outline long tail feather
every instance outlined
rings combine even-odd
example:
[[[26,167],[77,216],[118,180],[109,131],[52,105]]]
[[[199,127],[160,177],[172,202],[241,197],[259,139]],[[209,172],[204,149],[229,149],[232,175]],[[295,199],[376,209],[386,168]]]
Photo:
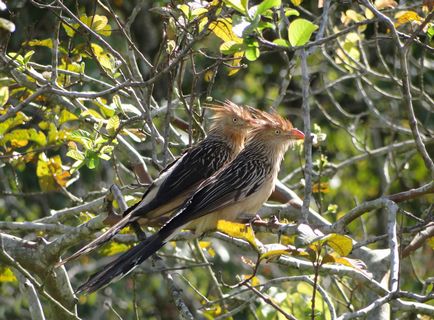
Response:
[[[132,271],[133,269],[144,261],[161,248],[165,243],[167,236],[165,236],[161,233],[156,233],[150,237],[121,255],[115,260],[104,267],[104,269],[92,275],[87,282],[81,285],[76,291],[76,293],[91,293],[107,285],[113,281],[122,278]]]
[[[94,250],[101,246],[110,240],[118,233],[130,223],[131,215],[132,214],[128,214],[119,221],[105,232],[101,235],[85,246],[70,256],[56,264],[56,267],[64,265],[66,263]]]

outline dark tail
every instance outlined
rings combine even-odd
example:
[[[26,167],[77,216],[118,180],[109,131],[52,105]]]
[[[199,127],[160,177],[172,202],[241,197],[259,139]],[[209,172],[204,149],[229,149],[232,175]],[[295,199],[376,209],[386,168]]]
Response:
[[[77,258],[83,255],[92,251],[101,246],[110,240],[118,233],[130,223],[131,215],[132,214],[128,214],[119,221],[109,229],[101,235],[85,246],[70,256],[56,264],[56,267],[63,265],[69,261]]]
[[[91,293],[109,284],[114,280],[117,280],[125,276],[140,264],[161,248],[165,244],[167,237],[162,234],[163,233],[158,232],[121,255],[115,260],[104,267],[104,269],[92,275],[87,282],[81,285],[76,291],[76,293]]]

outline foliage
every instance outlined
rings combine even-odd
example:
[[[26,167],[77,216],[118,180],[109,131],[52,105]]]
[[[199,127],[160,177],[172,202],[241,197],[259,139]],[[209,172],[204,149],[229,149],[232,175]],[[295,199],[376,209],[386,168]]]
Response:
[[[429,1],[402,4],[387,0],[366,1],[234,0],[192,1],[10,1],[6,4],[0,0],[0,261],[0,318],[36,318],[31,288],[32,284],[46,316],[82,317],[172,319],[181,317],[172,300],[181,292],[181,302],[197,315],[212,319],[233,311],[233,319],[280,319],[293,315],[300,319],[329,319],[356,311],[385,296],[393,300],[391,317],[398,320],[433,315],[430,274],[433,257],[433,112],[433,8]],[[271,197],[281,204],[260,209],[265,221],[248,224],[220,220],[216,233],[210,233],[193,247],[192,241],[172,241],[161,251],[167,271],[163,272],[147,262],[138,271],[98,293],[79,297],[78,310],[69,283],[75,288],[108,258],[131,247],[136,241],[129,228],[101,250],[67,266],[69,278],[64,269],[52,269],[62,253],[75,248],[117,218],[113,213],[140,200],[146,186],[158,172],[206,133],[209,116],[204,104],[227,99],[266,110],[271,107],[306,131],[305,105],[310,105],[312,144],[296,144],[283,161],[278,178],[293,192],[278,191]],[[399,287],[394,296],[387,296],[392,287],[383,277],[391,277],[399,266]],[[306,189],[311,198],[309,214],[300,210]],[[20,265],[35,278],[20,287],[23,275]],[[312,148],[312,173],[308,169],[305,148]],[[366,317],[384,318],[388,311],[376,309]],[[123,198],[109,187],[119,185]],[[393,246],[399,246],[400,256],[393,256]],[[189,239],[188,231],[174,240]],[[154,232],[158,226],[148,226],[146,230]],[[397,219],[391,218],[396,204]],[[60,308],[51,297],[71,312]],[[19,265],[7,259],[10,254]]]

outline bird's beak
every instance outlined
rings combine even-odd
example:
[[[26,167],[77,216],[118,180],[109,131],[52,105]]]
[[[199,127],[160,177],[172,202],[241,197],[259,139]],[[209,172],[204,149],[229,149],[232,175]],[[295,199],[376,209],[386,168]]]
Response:
[[[305,136],[303,132],[295,128],[291,130],[290,130],[288,134],[291,139],[298,140],[304,140]]]

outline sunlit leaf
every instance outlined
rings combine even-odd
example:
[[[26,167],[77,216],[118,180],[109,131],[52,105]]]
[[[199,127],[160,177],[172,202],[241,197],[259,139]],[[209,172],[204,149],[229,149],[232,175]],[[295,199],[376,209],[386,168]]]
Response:
[[[38,131],[32,127],[28,129],[17,129],[5,134],[2,140],[2,144],[10,142],[12,146],[18,147],[22,147],[28,144],[29,141],[32,141],[36,143],[41,146],[45,146],[47,144],[47,140],[45,135],[42,131]]]
[[[232,60],[231,65],[235,68],[231,68],[231,69],[228,73],[229,76],[232,76],[239,72],[241,69],[241,61],[244,56],[245,53],[243,51],[241,52],[236,52],[234,55],[234,60]]]
[[[306,19],[299,18],[290,23],[288,30],[288,37],[289,41],[292,46],[302,46],[308,42],[312,34],[319,27],[314,24]]]
[[[60,113],[59,122],[59,124],[62,124],[66,122],[71,121],[78,120],[78,117],[74,114],[70,112],[67,110],[63,109]]]
[[[38,39],[31,40],[25,43],[28,45],[31,46],[42,46],[50,48],[53,48],[53,42],[51,38],[47,38],[49,39],[38,40]]]
[[[367,269],[367,268],[364,262],[360,260],[356,259],[353,259],[346,257],[335,256],[337,255],[333,253],[331,254],[325,254],[322,260],[322,263],[327,264],[331,264],[333,263],[342,265],[346,266],[363,271]]]
[[[16,282],[17,280],[11,269],[7,267],[1,266],[0,267],[0,283],[9,282]]]
[[[114,135],[119,127],[120,125],[120,120],[118,116],[116,115],[115,115],[109,119],[106,126],[106,129],[109,134],[110,135]]]
[[[70,178],[70,173],[66,170],[63,169],[62,163],[61,159],[59,155],[49,158],[42,152],[39,157],[37,165],[36,174],[38,178],[40,187],[44,191],[58,190],[61,187],[66,187],[67,183]]]
[[[91,109],[87,109],[81,113],[81,117],[91,116],[92,117],[98,120],[102,120],[104,119],[102,115],[100,114],[95,110]]]
[[[289,47],[290,45],[289,41],[284,39],[279,38],[279,39],[272,40],[274,41],[272,42],[279,46],[285,47]]]
[[[239,43],[243,43],[243,39],[235,35],[233,31],[232,30],[232,20],[228,18],[223,19],[221,18],[210,23],[209,28],[215,35],[225,42],[232,41]]]
[[[9,88],[5,86],[0,88],[0,108],[4,106],[7,102],[9,98]]]
[[[31,118],[26,115],[22,112],[20,111],[13,117],[9,118],[2,122],[0,122],[0,135],[4,135],[3,134],[17,126],[22,125],[29,121]]]
[[[99,15],[91,16],[82,15],[80,18],[81,21],[88,26],[93,30],[99,34],[106,36],[110,36],[111,34],[111,27],[108,23],[108,18],[104,16]]]
[[[232,237],[241,239],[245,240],[251,244],[252,246],[256,247],[256,238],[254,233],[253,230],[250,225],[237,223],[229,221],[223,220],[219,220],[217,224],[217,231],[219,231],[228,235]]]
[[[258,5],[254,7],[256,7],[256,11],[254,15],[255,17],[264,13],[265,11],[274,7],[277,7],[281,5],[281,0],[264,0]]]
[[[324,236],[311,243],[313,244],[317,243],[321,244],[325,244],[332,248],[333,250],[341,256],[346,256],[351,253],[353,247],[351,238],[345,235],[337,234],[333,233]]]
[[[257,60],[260,54],[260,51],[258,47],[256,46],[248,46],[245,51],[245,56],[249,61],[253,61]]]
[[[84,160],[85,158],[83,154],[79,150],[75,149],[71,149],[65,154],[75,160]]]
[[[121,253],[129,249],[132,246],[125,244],[121,243],[117,243],[113,241],[111,241],[100,250],[101,255],[106,256],[110,256],[115,255],[119,253]]]
[[[400,11],[395,15],[396,21],[394,25],[397,29],[400,26],[409,22],[420,22],[423,20],[416,12],[412,11]]]
[[[294,6],[298,6],[304,1],[302,0],[291,0],[291,2]]]
[[[104,50],[102,47],[97,44],[93,43],[92,42],[91,47],[92,51],[103,68],[113,73],[116,69],[116,61],[112,55]]]
[[[329,187],[329,183],[327,182],[323,182],[319,183],[315,183],[312,187],[312,192],[315,193],[328,193],[330,191]]]
[[[243,14],[246,14],[247,12],[247,5],[248,1],[246,0],[223,0],[223,2],[234,9]]]

